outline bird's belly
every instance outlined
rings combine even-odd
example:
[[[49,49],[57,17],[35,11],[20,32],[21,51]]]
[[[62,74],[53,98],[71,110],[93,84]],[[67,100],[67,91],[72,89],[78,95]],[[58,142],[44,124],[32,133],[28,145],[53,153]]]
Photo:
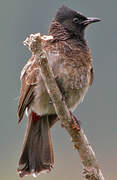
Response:
[[[76,69],[72,70],[72,73],[70,73],[67,71],[62,71],[64,72],[63,75],[59,76],[59,78],[57,82],[59,83],[57,83],[59,86],[61,91],[62,90],[63,92],[65,97],[65,101],[68,107],[71,111],[74,111],[78,105],[79,104],[83,101],[85,95],[88,89],[90,80],[90,69],[86,68],[88,69],[86,70],[82,68],[82,71],[81,71],[78,69]],[[59,73],[62,74],[62,73],[63,72]]]
[[[77,107],[80,103],[82,103],[83,100],[86,93],[88,89],[88,86],[87,86],[83,88],[78,90],[79,91],[75,93],[77,94],[73,94],[71,97],[70,95],[66,103],[69,109],[73,112]]]
[[[31,106],[31,109],[35,112],[40,115],[51,114],[55,114],[55,110],[53,106],[52,102],[49,96],[43,83],[42,81],[41,84],[41,85],[36,86],[35,91],[35,98],[34,102]],[[78,104],[82,102],[85,95],[88,89],[89,80],[87,79],[86,83],[83,87],[79,88],[65,87],[65,101],[68,107],[71,111],[74,111],[78,105]]]
[[[55,78],[59,88],[65,98],[64,98],[67,105],[69,109],[73,111],[77,106],[83,99],[87,91],[89,86],[90,76],[90,68],[86,67],[87,66],[76,67],[72,67],[72,65],[67,65],[65,62],[58,58],[58,55],[60,55],[56,53],[55,52],[56,56],[50,54],[48,58],[50,66],[52,67],[54,75],[58,78]],[[41,80],[41,76],[38,76],[39,79],[36,80],[39,82],[37,86],[35,88],[35,99],[33,104],[32,105],[32,110],[41,115],[48,114],[55,114],[55,110],[46,89],[42,79]]]

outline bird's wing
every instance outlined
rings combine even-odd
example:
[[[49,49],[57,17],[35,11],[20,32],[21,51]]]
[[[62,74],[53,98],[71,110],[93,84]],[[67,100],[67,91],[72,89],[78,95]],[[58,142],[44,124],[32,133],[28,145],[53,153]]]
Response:
[[[94,73],[93,68],[92,66],[90,73],[90,80],[89,85],[91,86],[93,82],[94,77]]]
[[[19,121],[18,121],[19,123],[22,119],[25,111],[28,106],[30,105],[34,98],[34,88],[37,83],[36,76],[37,78],[37,73],[39,72],[37,66],[37,62],[35,61],[33,56],[32,56],[24,67],[21,73],[21,87],[20,94],[18,102],[18,113]]]

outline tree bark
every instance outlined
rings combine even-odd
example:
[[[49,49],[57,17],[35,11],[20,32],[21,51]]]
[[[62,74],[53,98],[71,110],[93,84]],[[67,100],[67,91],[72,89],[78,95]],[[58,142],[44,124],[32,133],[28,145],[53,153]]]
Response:
[[[55,108],[56,113],[63,126],[64,126],[67,131],[72,138],[72,142],[74,143],[74,147],[76,148],[79,153],[83,166],[83,175],[86,179],[91,180],[104,180],[103,174],[102,173],[97,162],[95,154],[91,146],[88,141],[86,136],[82,128],[79,131],[74,128],[73,127],[73,121],[71,120],[71,116],[68,108],[67,107],[67,106],[63,100],[61,93],[59,89],[55,80],[53,72],[51,67],[49,66],[47,57],[46,52],[43,48],[43,41],[47,41],[53,38],[52,36],[42,36],[38,33],[39,34],[32,34],[24,41],[24,45],[28,46],[29,50],[35,55],[35,60],[38,61],[39,65],[39,70],[46,87],[48,93],[52,101]]]

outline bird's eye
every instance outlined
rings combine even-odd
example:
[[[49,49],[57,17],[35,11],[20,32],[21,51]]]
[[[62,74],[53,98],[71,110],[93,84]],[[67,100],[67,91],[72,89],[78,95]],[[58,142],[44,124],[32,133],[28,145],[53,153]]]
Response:
[[[79,20],[76,16],[73,20],[74,23],[79,23]]]

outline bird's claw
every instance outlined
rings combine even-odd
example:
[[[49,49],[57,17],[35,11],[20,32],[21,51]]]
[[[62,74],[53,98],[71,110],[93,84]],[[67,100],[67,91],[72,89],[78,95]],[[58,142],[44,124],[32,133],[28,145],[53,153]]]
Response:
[[[80,120],[78,120],[70,111],[70,115],[72,120],[72,128],[77,131],[80,131],[81,127],[80,129]]]

